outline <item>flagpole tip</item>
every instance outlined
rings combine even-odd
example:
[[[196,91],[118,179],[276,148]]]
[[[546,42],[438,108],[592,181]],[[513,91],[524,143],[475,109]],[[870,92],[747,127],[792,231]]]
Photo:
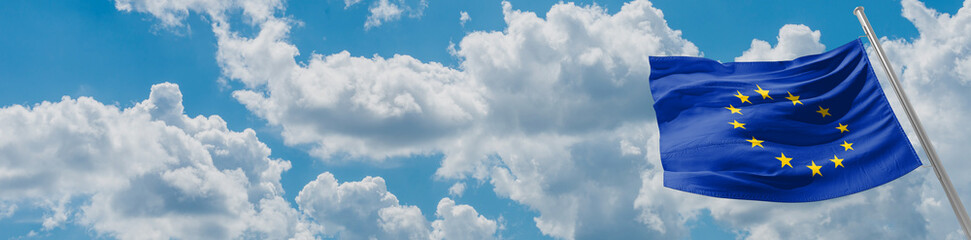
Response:
[[[864,9],[862,6],[859,6],[854,9],[854,13],[859,12],[861,12],[862,13]]]

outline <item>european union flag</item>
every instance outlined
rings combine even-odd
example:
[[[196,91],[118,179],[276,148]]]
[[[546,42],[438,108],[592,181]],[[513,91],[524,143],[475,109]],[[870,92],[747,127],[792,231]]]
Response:
[[[891,109],[872,69],[861,41],[858,39],[828,52],[801,57],[791,61],[720,63],[709,59],[693,57],[651,57],[650,81],[660,134],[660,154],[664,171],[664,185],[670,188],[715,197],[784,202],[818,201],[856,193],[889,182],[922,165]]]

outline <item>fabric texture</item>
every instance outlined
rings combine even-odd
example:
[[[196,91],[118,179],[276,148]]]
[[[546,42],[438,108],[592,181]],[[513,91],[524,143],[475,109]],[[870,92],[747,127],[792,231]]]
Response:
[[[650,83],[660,135],[660,154],[664,171],[664,185],[673,189],[715,197],[782,202],[818,201],[848,195],[869,189],[899,178],[921,165],[917,155],[896,118],[878,82],[861,41],[858,39],[833,50],[816,55],[804,56],[791,61],[721,63],[709,59],[694,57],[651,57]]]

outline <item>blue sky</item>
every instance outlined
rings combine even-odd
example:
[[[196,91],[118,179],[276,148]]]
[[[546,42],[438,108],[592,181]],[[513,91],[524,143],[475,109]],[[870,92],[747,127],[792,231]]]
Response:
[[[489,237],[515,239],[582,238],[594,237],[716,239],[777,237],[800,238],[800,233],[785,232],[762,235],[772,219],[716,208],[726,201],[700,199],[711,206],[696,208],[672,206],[670,210],[657,210],[667,202],[644,200],[667,192],[646,192],[643,185],[660,169],[651,165],[653,112],[630,112],[623,107],[593,113],[610,120],[573,121],[587,104],[546,98],[534,99],[529,90],[501,92],[519,87],[502,79],[529,78],[534,65],[526,61],[520,69],[489,62],[491,50],[506,47],[484,37],[489,33],[531,39],[528,33],[513,36],[501,1],[390,1],[404,12],[373,27],[365,27],[372,10],[383,1],[285,1],[262,20],[235,1],[226,9],[213,10],[205,4],[186,7],[183,17],[171,22],[163,20],[164,13],[182,11],[162,8],[158,13],[134,0],[130,10],[122,10],[112,1],[12,0],[0,4],[0,106],[36,106],[42,102],[62,102],[62,96],[92,98],[107,110],[135,109],[152,94],[162,97],[151,102],[162,107],[165,91],[154,92],[154,85],[166,82],[177,84],[186,118],[217,115],[227,124],[226,136],[252,129],[271,152],[267,161],[288,161],[292,167],[280,174],[281,197],[304,216],[300,220],[324,225],[315,235],[327,238],[346,238],[377,233],[329,227],[325,214],[306,210],[296,197],[323,172],[330,172],[339,183],[356,182],[370,176],[383,178],[388,193],[398,200],[388,208],[415,206],[428,223],[449,219],[439,213],[443,197],[474,209]],[[762,1],[723,2],[658,0],[648,7],[662,11],[666,24],[651,31],[660,38],[686,41],[697,48],[694,52],[664,42],[653,54],[700,55],[727,63],[744,54],[757,38],[779,47],[780,28],[787,24],[805,25],[822,36],[815,39],[829,50],[863,34],[851,9],[863,5],[877,33],[896,43],[888,47],[896,59],[917,59],[961,65],[968,57],[969,43],[945,41],[952,54],[921,55],[921,31],[901,13],[908,10],[897,1],[834,1],[818,2]],[[370,70],[346,70],[359,92],[401,91],[386,105],[368,105],[346,108],[339,104],[323,108],[287,101],[287,87],[308,83],[290,75],[261,75],[258,63],[276,64],[258,53],[245,55],[248,48],[232,49],[222,37],[250,40],[269,27],[252,23],[277,21],[290,27],[286,35],[270,40],[295,46],[294,76],[319,71],[323,79],[342,72],[343,61],[334,60],[335,67],[315,67],[314,54],[324,58],[344,52]],[[0,194],[0,208],[17,205],[7,216],[0,209],[0,238],[130,238],[115,226],[90,215],[103,190],[93,189],[46,198],[18,192]],[[950,221],[946,203],[931,209],[942,197],[925,169],[884,190],[892,193],[915,192],[925,197],[907,202],[917,207],[913,216]],[[969,85],[966,75],[907,65],[903,77],[917,88],[954,91],[953,98]],[[539,92],[552,96],[575,93],[592,104],[642,100],[646,91],[602,90],[621,97],[598,100],[598,84],[554,76],[555,83],[582,82],[563,91]],[[619,13],[626,1],[577,1],[574,8],[563,7],[561,14],[589,13],[606,19]],[[887,221],[861,228],[899,227],[909,232],[898,236],[954,237],[955,227],[897,226],[911,222]],[[605,46],[602,53],[630,74],[613,79],[644,88],[631,81],[648,68]],[[18,145],[1,141],[0,156],[21,158],[1,160],[0,170],[21,171],[16,162],[51,157],[13,151]],[[872,191],[856,198],[800,208],[827,212],[862,201],[879,205],[888,201]],[[511,1],[511,12],[534,13],[542,20],[558,1]],[[597,171],[632,169],[613,183],[626,182],[608,190],[585,191],[586,184],[598,185]],[[958,14],[963,4],[955,1],[925,1],[926,8],[955,16],[950,26],[959,25],[969,13]],[[931,122],[942,140],[944,156],[959,156],[949,146],[963,138],[950,135],[954,122]],[[364,127],[379,133],[336,128],[328,120],[370,114],[377,123],[361,120]],[[921,113],[951,119],[969,115],[966,103]],[[427,91],[382,81],[390,76],[413,78],[412,70],[420,73],[412,81],[432,83]],[[386,139],[410,138],[408,128],[426,129],[414,122],[428,122],[443,131],[401,142]],[[545,56],[543,40],[532,46],[504,49],[524,56]],[[529,194],[537,189],[502,182],[506,175],[523,182],[542,178],[541,194]],[[168,236],[239,236],[253,231],[227,227],[226,235],[193,235],[192,231]],[[585,68],[563,63],[562,68],[576,67],[578,76],[616,76]],[[240,92],[255,93],[274,103],[245,102]],[[638,154],[602,152],[632,143]],[[436,108],[443,97],[460,109],[457,113]],[[502,98],[536,101],[518,108],[496,99]],[[214,21],[229,25],[230,35],[214,34]],[[945,39],[967,33],[955,26],[956,31],[922,39]],[[399,120],[412,114],[409,101],[422,109],[413,122]],[[550,107],[553,115],[529,115],[535,106]],[[564,50],[550,55],[580,58],[577,51]],[[958,188],[971,187],[971,178],[957,177]],[[536,126],[527,119],[556,120],[548,126]],[[601,39],[576,44],[594,46],[617,39]],[[18,139],[13,130],[0,131],[0,138]],[[455,183],[465,184],[460,194],[449,194]],[[585,173],[578,176],[557,176],[554,171]],[[573,165],[557,166],[565,153]],[[401,75],[368,75],[375,69]],[[38,129],[61,129],[56,124],[40,125]],[[651,102],[629,102],[647,110]],[[451,157],[484,152],[473,159]],[[460,12],[466,12],[471,19],[460,23]],[[198,136],[182,125],[166,122],[184,129],[187,135]],[[295,108],[298,113],[274,110],[281,107]],[[255,73],[258,77],[238,77],[240,72]],[[441,92],[455,93],[447,96],[420,95]],[[206,11],[224,13],[224,21]],[[680,37],[660,30],[680,30]],[[140,129],[125,129],[138,137]],[[558,215],[558,207],[573,214]],[[412,63],[395,55],[413,57]],[[226,67],[240,61],[242,68]],[[680,194],[657,199],[679,199]],[[590,10],[591,3],[605,11]],[[229,57],[218,56],[223,47]],[[602,211],[582,210],[602,206]],[[918,97],[933,91],[913,93]],[[791,54],[812,54],[795,50]]]

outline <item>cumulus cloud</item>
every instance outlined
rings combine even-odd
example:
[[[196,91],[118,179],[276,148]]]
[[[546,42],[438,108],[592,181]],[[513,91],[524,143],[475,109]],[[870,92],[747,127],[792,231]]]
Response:
[[[400,205],[395,195],[387,191],[384,179],[380,177],[368,177],[356,182],[338,183],[332,174],[325,172],[304,187],[297,197],[297,201],[301,209],[306,212],[324,226],[324,233],[344,239],[430,239],[441,239],[446,236],[450,239],[492,239],[496,231],[496,223],[478,214],[470,205],[455,205],[455,202],[447,198],[441,200],[436,215],[441,218],[429,224],[418,208],[414,206]]]
[[[397,4],[391,3],[387,0],[377,0],[379,1],[369,8],[370,15],[368,16],[364,26],[366,30],[367,29],[378,26],[380,26],[383,22],[394,21],[398,20],[404,10],[400,8]]]
[[[397,55],[387,59],[377,56],[371,58],[353,57],[347,51],[327,56],[314,54],[309,62],[302,66],[293,59],[298,53],[296,47],[286,41],[292,22],[286,19],[268,17],[257,24],[259,30],[255,37],[244,37],[233,31],[227,22],[215,21],[212,28],[218,39],[217,59],[225,77],[242,82],[248,89],[234,92],[234,96],[250,110],[275,125],[282,126],[284,139],[288,144],[314,144],[312,153],[323,158],[338,154],[380,159],[390,156],[430,153],[448,136],[454,136],[459,131],[466,128],[486,111],[479,87],[461,72],[436,63],[424,63],[409,56]],[[151,13],[163,20],[173,13],[155,12],[150,9],[134,8],[139,11]],[[179,9],[176,7],[163,7],[160,9]]]
[[[318,179],[307,184],[297,197],[300,212],[281,197],[283,190],[279,181],[282,173],[291,167],[288,161],[268,158],[271,150],[258,140],[251,128],[240,132],[229,131],[220,116],[190,118],[183,114],[182,95],[175,83],[154,84],[149,98],[127,109],[104,105],[88,97],[73,99],[66,97],[55,103],[45,102],[32,107],[16,105],[0,109],[0,133],[20,136],[17,141],[0,141],[0,191],[0,218],[12,215],[19,205],[48,209],[43,225],[47,231],[68,221],[89,227],[100,235],[123,239],[192,238],[228,239],[239,238],[287,238],[312,239],[318,233],[349,239],[429,239],[434,228],[436,236],[471,230],[473,239],[491,238],[496,232],[495,222],[477,214],[469,205],[457,205],[449,199],[443,199],[437,215],[442,218],[430,224],[417,207],[399,205],[396,197],[387,190],[382,177],[368,177],[361,181],[339,184],[330,173],[321,174]]]
[[[449,195],[453,196],[460,197],[462,196],[464,192],[466,187],[465,183],[461,182],[460,182],[453,184],[449,189]]]
[[[230,30],[230,24],[223,22],[213,22],[213,29],[218,41],[216,59],[225,77],[236,79],[248,87],[256,87],[265,85],[269,81],[286,78],[298,67],[293,57],[299,53],[296,47],[283,42],[290,30],[290,22],[284,19],[277,19],[273,18],[258,24],[260,30],[255,37],[251,38],[242,37]]]
[[[385,239],[397,236],[410,239],[427,238],[427,232],[424,228],[425,220],[418,209],[412,206],[401,206],[395,196],[387,191],[384,180],[379,177],[367,177],[358,182],[348,182],[339,184],[331,173],[323,173],[318,176],[316,180],[310,182],[300,192],[296,200],[300,207],[324,226],[325,234],[334,235],[339,232],[341,237],[345,239]],[[413,233],[401,236],[393,233]],[[385,231],[389,229],[396,230],[391,232]],[[391,226],[386,230],[385,225]],[[414,238],[406,237],[416,235]],[[408,221],[418,221],[413,223]]]
[[[650,107],[643,107],[651,103],[647,79],[649,71],[648,55],[699,55],[695,45],[681,38],[681,33],[668,27],[660,12],[648,1],[634,1],[624,5],[618,13],[611,15],[598,6],[577,6],[571,3],[554,5],[542,20],[535,13],[513,10],[511,3],[503,2],[503,11],[508,28],[502,32],[472,32],[462,40],[457,55],[463,59],[462,66],[469,75],[487,88],[489,112],[483,122],[484,129],[499,135],[575,135],[615,129],[626,122],[649,120],[654,115]],[[447,161],[440,174],[450,176],[471,170],[458,166],[452,167]],[[461,163],[462,154],[449,154],[448,158]],[[474,153],[481,156],[488,153]]]
[[[825,46],[819,42],[821,34],[818,30],[812,30],[807,26],[799,24],[785,24],[779,31],[777,39],[777,44],[774,48],[766,41],[757,39],[753,39],[750,49],[746,50],[740,57],[735,58],[735,61],[750,61],[789,60],[801,56],[819,53],[825,50]]]
[[[971,92],[971,76],[967,70],[971,61],[971,39],[967,38],[971,33],[971,1],[965,1],[962,7],[953,15],[942,13],[926,7],[923,3],[911,0],[902,1],[903,8],[902,15],[915,25],[921,35],[915,39],[880,39],[901,81],[904,89],[929,135],[946,169],[951,171],[951,178],[965,205],[969,206],[971,183],[971,175],[956,173],[952,169],[971,169],[971,164],[961,160],[965,155],[966,142],[971,141],[971,128],[967,128],[963,120],[971,118],[971,97],[966,93]],[[924,202],[941,206],[930,205],[921,209],[927,214],[930,225],[936,236],[960,238],[959,228],[936,179],[929,174],[921,194]]]
[[[497,228],[497,224],[494,220],[490,220],[480,215],[470,205],[456,205],[454,201],[448,198],[442,198],[439,203],[435,214],[441,218],[432,222],[433,230],[431,234],[431,239],[435,240],[448,239],[493,239]]]
[[[369,13],[366,19],[364,26],[365,29],[369,29],[380,26],[385,23],[399,20],[403,15],[413,18],[418,18],[422,16],[424,10],[428,5],[427,0],[420,0],[415,3],[410,3],[406,0],[377,0],[372,2],[368,8]],[[363,1],[364,0],[345,0],[345,9],[347,9]]]
[[[479,126],[482,130],[463,139],[464,145],[444,148],[445,158],[438,172],[440,176],[461,178],[465,175],[489,180],[498,195],[507,197],[538,211],[537,226],[544,234],[559,238],[624,238],[651,236],[659,238],[677,238],[679,233],[662,233],[645,227],[637,221],[633,203],[637,194],[629,189],[640,188],[639,170],[647,167],[642,156],[622,152],[621,141],[635,142],[648,136],[653,113],[647,79],[649,72],[648,55],[699,55],[698,49],[677,31],[668,27],[662,13],[646,1],[634,1],[624,5],[616,14],[607,14],[605,9],[595,6],[578,6],[568,3],[554,5],[543,19],[533,13],[515,10],[510,3],[503,3],[504,18],[508,27],[502,32],[472,32],[461,41],[457,53],[463,60],[463,70],[486,87],[489,110]]]
[[[397,55],[388,59],[376,56],[372,58],[352,57],[346,51],[328,56],[314,55],[306,66],[284,74],[291,77],[272,79],[268,82],[266,88],[235,91],[234,96],[249,109],[272,124],[282,126],[284,139],[290,144],[307,143],[315,144],[313,154],[325,158],[338,154],[347,154],[378,159],[393,156],[428,153],[447,139],[460,133],[487,111],[478,86],[459,71],[445,67],[437,63],[423,63],[409,56]]]
[[[461,11],[460,14],[460,23],[462,26],[471,19],[468,13],[469,12]]]
[[[226,21],[226,15],[227,11],[241,9],[249,21],[256,22],[261,22],[272,18],[275,11],[283,9],[283,1],[279,0],[197,0],[163,1],[125,0],[115,0],[115,6],[118,10],[127,11],[136,11],[151,14],[161,21],[162,25],[168,27],[182,26],[184,19],[192,12],[203,13],[218,21]]]
[[[220,239],[244,237],[286,238],[295,237],[309,238],[313,227],[281,197],[280,174],[290,168],[290,162],[269,158],[269,149],[255,137],[255,133],[249,129],[239,132],[228,130],[224,121],[218,116],[189,118],[182,113],[181,94],[176,84],[164,83],[154,85],[149,99],[125,109],[103,104],[87,97],[73,99],[65,96],[60,102],[45,102],[32,106],[14,105],[0,109],[0,134],[17,137],[0,139],[0,202],[48,209],[50,213],[44,219],[44,229],[50,229],[68,221],[88,226],[100,234],[124,239],[147,238],[193,238],[200,237]]]

